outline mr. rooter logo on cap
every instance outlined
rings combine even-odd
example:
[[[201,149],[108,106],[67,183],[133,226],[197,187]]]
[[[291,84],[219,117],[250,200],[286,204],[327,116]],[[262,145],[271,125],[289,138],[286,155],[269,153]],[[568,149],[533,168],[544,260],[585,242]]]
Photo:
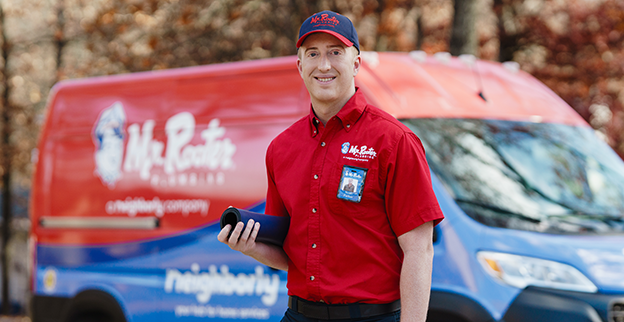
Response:
[[[313,33],[320,32],[326,33],[332,35],[340,40],[347,47],[355,46],[359,53],[360,51],[357,33],[353,24],[348,18],[333,11],[326,10],[315,14],[307,18],[302,24],[299,31],[299,37],[296,45],[299,49],[308,35]]]
[[[330,17],[328,13],[323,13],[312,17],[310,22],[313,24],[313,27],[325,26],[329,26],[334,27],[340,24],[339,20],[334,16]]]

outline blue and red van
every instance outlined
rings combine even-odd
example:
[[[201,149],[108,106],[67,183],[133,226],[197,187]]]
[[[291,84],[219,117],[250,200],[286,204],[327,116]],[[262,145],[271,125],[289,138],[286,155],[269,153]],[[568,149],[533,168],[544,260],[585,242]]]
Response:
[[[229,205],[263,213],[266,184],[264,158],[267,145],[276,135],[310,111],[309,96],[295,67],[296,56],[67,81],[54,86],[41,136],[31,199],[32,236],[30,242],[33,262],[31,316],[34,321],[125,321],[191,321],[208,318],[218,321],[254,320],[279,321],[287,305],[286,273],[266,267],[216,241],[220,215]],[[435,251],[429,321],[471,322],[484,321],[624,321],[624,163],[577,113],[547,87],[511,63],[502,64],[443,54],[363,52],[364,62],[355,82],[370,102],[401,120],[421,138],[427,152],[435,192],[446,218],[435,230]]]

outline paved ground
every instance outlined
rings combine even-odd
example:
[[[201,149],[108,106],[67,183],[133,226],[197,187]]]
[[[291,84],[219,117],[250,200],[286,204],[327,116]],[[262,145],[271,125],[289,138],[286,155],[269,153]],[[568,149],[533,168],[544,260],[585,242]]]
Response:
[[[0,316],[0,322],[31,322],[30,318],[25,316]]]

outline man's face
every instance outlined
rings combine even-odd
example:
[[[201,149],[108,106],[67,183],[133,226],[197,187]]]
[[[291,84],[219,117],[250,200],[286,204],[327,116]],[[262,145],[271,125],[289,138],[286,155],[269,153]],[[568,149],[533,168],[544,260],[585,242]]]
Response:
[[[309,92],[311,99],[320,103],[329,104],[348,100],[353,95],[354,89],[354,77],[357,73],[361,63],[361,59],[354,47],[347,47],[339,40],[333,36],[326,33],[318,32],[312,34],[307,37],[299,49],[297,64],[300,74]]]

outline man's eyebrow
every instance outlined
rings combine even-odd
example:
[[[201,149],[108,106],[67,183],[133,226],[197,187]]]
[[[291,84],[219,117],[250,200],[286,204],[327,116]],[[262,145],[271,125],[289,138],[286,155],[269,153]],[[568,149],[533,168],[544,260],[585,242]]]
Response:
[[[341,44],[335,44],[333,45],[329,45],[328,47],[333,49],[334,48],[341,48],[343,49],[348,48],[345,45]],[[310,50],[319,50],[319,48],[314,46],[310,47],[306,47],[304,52],[306,52]]]

